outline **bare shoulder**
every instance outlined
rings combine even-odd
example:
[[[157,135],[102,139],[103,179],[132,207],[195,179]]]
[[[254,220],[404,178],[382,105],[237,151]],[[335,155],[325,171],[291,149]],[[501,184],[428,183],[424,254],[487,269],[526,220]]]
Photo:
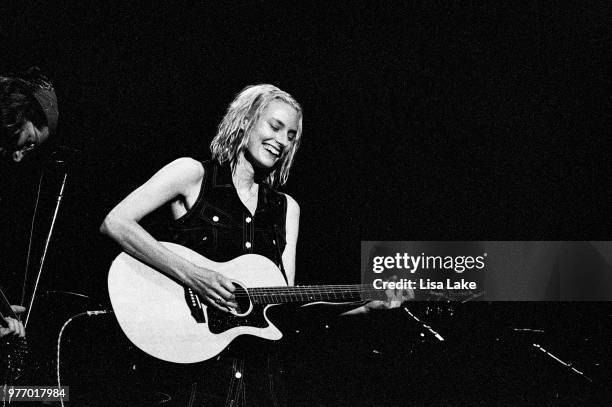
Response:
[[[184,173],[188,177],[202,177],[204,174],[204,168],[200,162],[190,157],[181,157],[171,162],[164,167],[171,171]]]
[[[200,162],[190,157],[182,157],[171,162],[161,169],[159,173],[173,178],[179,182],[187,185],[198,184],[203,178],[205,170]]]

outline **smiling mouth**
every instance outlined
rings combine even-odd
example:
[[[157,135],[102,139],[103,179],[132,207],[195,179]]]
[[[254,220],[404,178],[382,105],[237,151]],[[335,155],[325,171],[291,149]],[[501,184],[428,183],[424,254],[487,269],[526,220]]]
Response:
[[[280,157],[280,151],[276,148],[267,144],[264,144],[263,146],[268,152],[276,157]]]

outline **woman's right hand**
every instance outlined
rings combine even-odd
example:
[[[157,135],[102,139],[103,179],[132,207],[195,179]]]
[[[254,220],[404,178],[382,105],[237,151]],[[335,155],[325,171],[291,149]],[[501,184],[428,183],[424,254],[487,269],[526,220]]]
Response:
[[[167,203],[182,197],[181,200],[188,201],[190,196],[194,202],[200,192],[204,171],[202,164],[190,158],[180,158],[167,165],[159,171],[144,184],[130,194],[107,215],[101,227],[101,232],[111,237],[129,254],[143,261],[169,276],[183,282],[197,293],[204,302],[220,310],[227,311],[231,308],[237,308],[233,295],[234,287],[230,280],[212,270],[196,266],[167,249],[144,229],[139,223],[141,219]]]
[[[195,266],[194,268],[188,271],[184,282],[191,288],[208,304],[222,311],[230,312],[230,308],[237,309],[237,305],[234,294],[235,288],[233,284],[230,280],[219,273],[212,270]]]

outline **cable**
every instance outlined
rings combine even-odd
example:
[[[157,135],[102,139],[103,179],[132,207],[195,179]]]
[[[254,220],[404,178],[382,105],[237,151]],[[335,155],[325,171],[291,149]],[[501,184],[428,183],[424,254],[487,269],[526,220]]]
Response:
[[[64,407],[64,401],[61,392],[60,368],[61,340],[62,336],[65,329],[73,320],[82,316],[93,316],[106,314],[113,312],[108,310],[99,310],[95,311],[88,311],[77,314],[69,318],[63,325],[58,334],[57,349],[56,373],[57,379],[57,386],[60,393],[60,398],[61,406]]]
[[[434,337],[440,341],[444,341],[444,339],[439,333],[432,329],[432,327],[426,324],[417,317],[412,313],[410,311],[407,307],[403,307],[404,311],[408,314],[415,320],[418,322],[434,336]]]
[[[592,383],[594,381],[584,373],[575,368],[572,363],[565,362],[556,356],[551,353],[542,346],[536,343],[533,343],[533,346],[547,356],[556,361],[560,364],[564,366],[572,371],[577,374],[583,377],[588,381]]]

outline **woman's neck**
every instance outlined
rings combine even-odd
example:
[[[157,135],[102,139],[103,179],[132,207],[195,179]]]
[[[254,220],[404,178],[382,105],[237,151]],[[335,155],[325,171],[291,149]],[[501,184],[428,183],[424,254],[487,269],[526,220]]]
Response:
[[[232,177],[234,185],[237,189],[245,189],[250,188],[255,184],[257,185],[266,180],[270,173],[271,169],[258,168],[254,166],[250,159],[246,156],[244,152],[241,152],[238,157],[235,164],[232,169]]]
[[[235,188],[239,190],[244,190],[242,189],[250,190],[255,182],[255,170],[251,163],[245,158],[243,154],[240,154],[236,163],[232,171],[232,178]]]

